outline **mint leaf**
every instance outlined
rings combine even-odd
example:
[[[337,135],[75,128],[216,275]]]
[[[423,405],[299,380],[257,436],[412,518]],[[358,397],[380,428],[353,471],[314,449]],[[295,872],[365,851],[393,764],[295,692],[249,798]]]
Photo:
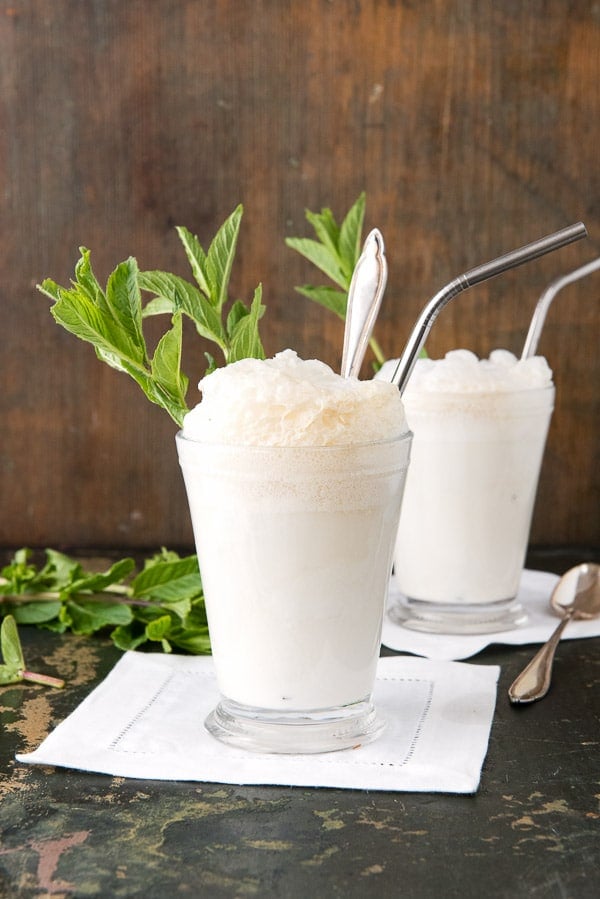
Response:
[[[287,246],[297,251],[331,279],[339,290],[326,286],[305,285],[296,287],[296,291],[332,311],[341,318],[345,320],[347,307],[347,297],[353,273],[361,253],[362,245],[362,230],[364,222],[366,203],[366,194],[362,192],[343,219],[341,226],[337,224],[330,209],[324,207],[319,214],[306,210],[306,218],[314,229],[317,239],[288,237],[285,241]],[[369,342],[375,357],[374,367],[378,368],[386,360],[376,338],[372,337]]]
[[[339,243],[340,230],[329,208],[323,208],[319,214],[306,211],[306,218],[313,227],[317,236],[321,242],[329,251],[334,258],[339,257],[339,253],[338,249]]]
[[[81,257],[75,267],[75,280],[80,289],[88,296],[92,303],[107,312],[110,311],[102,289],[93,272],[90,259],[90,251],[84,247],[80,247],[80,251]]]
[[[138,270],[137,261],[131,257],[127,260],[119,264],[109,277],[106,288],[106,300],[115,322],[127,333],[138,350],[141,360],[145,361],[147,357],[144,337],[142,331],[142,313],[141,296],[138,281]]]
[[[110,625],[124,625],[130,623],[133,617],[132,609],[128,605],[111,602],[95,602],[70,599],[63,608],[61,616],[75,634],[84,635],[90,635]]]
[[[171,561],[158,561],[145,567],[133,580],[131,584],[131,590],[134,597],[148,596],[169,601],[174,601],[184,598],[190,598],[201,594],[202,588],[196,555],[185,558]]]
[[[261,302],[262,296],[262,288],[260,284],[256,289],[250,310],[248,314],[239,318],[233,328],[228,359],[230,363],[248,357],[264,359],[265,355],[263,347],[260,340],[258,323],[264,312],[264,307]]]
[[[3,620],[0,629],[0,647],[5,666],[7,670],[20,674],[25,666],[21,645],[15,620],[12,615],[7,615]]]
[[[321,305],[334,313],[343,320],[345,319],[347,303],[347,293],[326,286],[316,287],[306,285],[296,287],[297,291],[311,300]]]
[[[56,618],[60,612],[61,604],[60,600],[52,601],[30,601],[14,608],[13,613],[15,619],[18,624],[32,625],[36,625],[49,622]]]
[[[81,577],[83,573],[82,567],[79,563],[62,553],[52,549],[46,549],[45,553],[46,557],[46,562],[40,573],[40,579],[47,579],[49,584],[53,585],[55,589],[73,582],[77,577]]]
[[[77,337],[93,344],[98,351],[106,353],[108,358],[128,360],[134,366],[143,366],[144,348],[136,346],[130,337],[110,315],[94,303],[84,294],[75,289],[67,290],[59,288],[57,301],[51,309],[51,313],[57,322]],[[50,296],[52,291],[48,288],[48,282],[44,281],[39,288]]]
[[[105,590],[119,582],[133,571],[135,567],[135,561],[131,558],[125,558],[113,564],[106,572],[102,573],[86,574],[84,572],[63,589],[63,594],[71,595],[75,593],[80,593],[84,591],[91,592],[97,592]]]
[[[366,196],[363,192],[348,212],[341,225],[339,236],[339,255],[346,282],[349,287],[353,272],[362,250],[362,234],[366,205]]]
[[[44,674],[38,674],[25,670],[25,663],[18,631],[13,615],[8,615],[3,619],[0,629],[0,647],[4,661],[0,666],[0,685],[14,683],[24,680],[32,681],[41,684],[60,688],[64,686],[64,681]]]
[[[48,277],[37,288],[53,301],[51,312],[56,322],[78,338],[92,344],[98,359],[133,378],[149,400],[165,409],[180,427],[188,410],[185,399],[189,381],[181,370],[182,352],[182,313],[191,318],[200,336],[216,344],[222,352],[225,363],[236,361],[246,355],[265,358],[257,324],[265,311],[260,302],[260,287],[256,291],[249,309],[236,301],[223,322],[224,312],[244,207],[239,204],[218,230],[205,253],[196,236],[181,225],[177,231],[192,270],[195,284],[175,274],[158,270],[140,272],[135,258],[130,257],[116,266],[103,290],[92,269],[90,251],[82,246],[71,287],[62,287]],[[171,315],[171,326],[158,341],[153,358],[149,360],[143,327],[147,317],[165,313]],[[206,354],[210,372],[217,366],[213,355]],[[143,306],[142,290],[153,294]]]
[[[238,237],[243,211],[243,206],[239,205],[222,225],[215,236],[208,250],[206,258],[206,272],[210,290],[209,297],[214,306],[220,311],[223,307],[228,297],[228,291],[231,272],[237,246]]]
[[[199,335],[218,344],[222,349],[226,349],[226,342],[220,318],[218,313],[207,299],[193,284],[178,276],[170,273],[159,271],[140,272],[139,281],[141,289],[152,292],[157,296],[148,304],[154,315],[158,311],[168,311],[173,313],[181,310],[193,320]],[[158,300],[162,306],[157,308],[152,305]]]
[[[187,409],[185,400],[188,384],[188,379],[181,371],[182,333],[182,326],[181,313],[177,312],[173,317],[171,329],[162,336],[156,348],[151,364],[151,369],[153,382],[165,392],[165,402],[169,402],[171,408],[178,411],[172,417],[182,422]]]
[[[183,245],[195,279],[201,291],[206,297],[210,297],[210,288],[207,273],[206,255],[196,236],[191,234],[184,226],[178,226],[176,230]]]
[[[204,653],[211,651],[201,579],[196,554],[182,557],[177,553],[164,549],[147,560],[136,574],[133,559],[120,559],[103,572],[87,572],[78,561],[52,549],[46,550],[46,562],[39,568],[31,562],[31,550],[21,549],[16,552],[11,563],[4,568],[0,580],[0,613],[8,617],[9,608],[18,624],[33,624],[60,634],[69,630],[87,636],[110,627],[112,641],[121,649],[136,648],[149,641],[146,626],[160,619],[165,619],[161,625],[150,629],[150,634],[162,634],[156,642],[167,641],[168,651],[174,646],[186,651]],[[5,667],[0,672],[0,679],[10,677],[10,683],[20,680]],[[170,621],[169,630],[160,630],[166,628],[166,618]],[[30,672],[22,676],[31,679]]]
[[[347,289],[348,286],[340,260],[337,252],[332,252],[329,246],[325,246],[314,239],[306,238],[295,238],[289,237],[284,241],[288,247],[294,249],[307,259],[339,286]]]

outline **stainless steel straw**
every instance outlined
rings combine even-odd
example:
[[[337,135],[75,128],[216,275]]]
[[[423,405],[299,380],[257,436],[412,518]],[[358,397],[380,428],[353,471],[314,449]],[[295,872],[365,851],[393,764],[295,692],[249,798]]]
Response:
[[[557,293],[565,286],[588,275],[600,268],[600,256],[594,260],[575,270],[552,281],[541,295],[535,308],[522,352],[522,359],[535,355],[548,310]]]
[[[583,223],[579,222],[476,267],[457,277],[438,292],[425,307],[415,325],[391,380],[403,393],[426,338],[439,312],[457,294],[472,286],[587,236],[587,231]]]
[[[358,377],[359,372],[380,306],[387,280],[387,264],[385,256],[383,237],[378,229],[373,229],[366,238],[361,255],[355,267],[348,294],[341,373],[344,378]]]

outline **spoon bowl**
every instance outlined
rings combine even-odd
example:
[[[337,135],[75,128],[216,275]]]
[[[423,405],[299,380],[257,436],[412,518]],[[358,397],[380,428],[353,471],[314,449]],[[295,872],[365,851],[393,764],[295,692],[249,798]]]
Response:
[[[511,703],[528,703],[542,698],[549,691],[554,655],[561,636],[568,622],[572,619],[591,619],[600,615],[600,565],[592,563],[582,563],[566,572],[559,581],[552,594],[550,604],[553,609],[562,619],[551,636],[511,685],[508,692]]]
[[[591,619],[597,617],[600,613],[600,565],[592,563],[583,563],[572,568],[563,575],[554,589],[550,600],[550,604],[554,611],[563,618],[572,607],[571,617],[575,619]]]

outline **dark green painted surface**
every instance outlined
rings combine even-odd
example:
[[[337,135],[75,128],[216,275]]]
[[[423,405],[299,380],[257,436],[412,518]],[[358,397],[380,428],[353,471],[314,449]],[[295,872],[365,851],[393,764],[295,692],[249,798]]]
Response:
[[[12,897],[127,897],[202,896],[319,897],[323,896],[490,897],[596,897],[600,867],[600,639],[567,641],[560,644],[551,694],[544,700],[524,709],[509,706],[506,687],[533,652],[531,648],[491,648],[473,659],[479,664],[501,664],[497,709],[479,792],[474,796],[372,792],[139,781],[16,764],[14,753],[32,748],[85,697],[117,660],[119,653],[105,640],[60,636],[23,628],[27,665],[65,676],[69,682],[64,691],[18,685],[0,689],[0,896]],[[544,559],[544,567],[562,567],[564,561]]]

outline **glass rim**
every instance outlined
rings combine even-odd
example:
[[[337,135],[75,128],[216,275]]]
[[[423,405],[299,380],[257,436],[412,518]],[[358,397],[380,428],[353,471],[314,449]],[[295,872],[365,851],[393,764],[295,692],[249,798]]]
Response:
[[[536,393],[540,394],[553,392],[557,391],[554,382],[544,385],[535,386],[513,387],[497,390],[484,389],[464,390],[442,390],[420,389],[416,387],[410,390],[410,381],[403,398],[405,403],[415,396],[423,397],[424,396],[438,398],[443,398],[448,397],[452,398],[463,397],[479,398],[490,397],[503,397],[526,394],[530,395]]]
[[[176,442],[203,447],[209,449],[227,451],[239,450],[261,452],[297,453],[310,451],[324,453],[345,450],[352,450],[357,451],[379,447],[389,447],[396,443],[400,444],[413,437],[413,433],[408,426],[405,430],[391,437],[363,442],[322,444],[291,444],[287,445],[273,444],[220,443],[196,439],[185,435],[182,427],[178,430],[175,436]]]

